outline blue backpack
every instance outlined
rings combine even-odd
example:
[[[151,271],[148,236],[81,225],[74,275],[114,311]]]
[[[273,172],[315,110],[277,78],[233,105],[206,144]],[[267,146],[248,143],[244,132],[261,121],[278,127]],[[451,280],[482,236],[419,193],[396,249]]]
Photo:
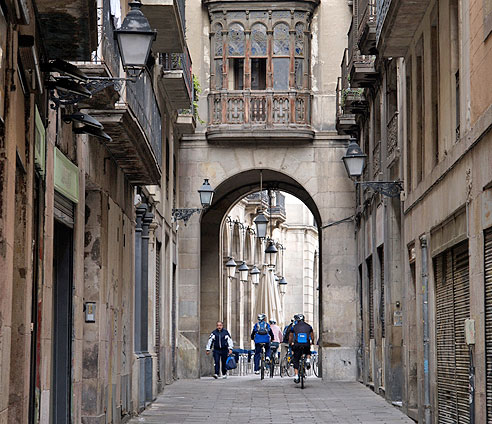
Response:
[[[229,355],[226,361],[226,362],[225,366],[227,370],[231,370],[237,368],[237,363],[234,355]]]
[[[269,343],[270,341],[270,337],[268,329],[268,325],[266,322],[262,321],[256,324],[256,326],[257,326],[255,334],[254,341],[256,343]]]

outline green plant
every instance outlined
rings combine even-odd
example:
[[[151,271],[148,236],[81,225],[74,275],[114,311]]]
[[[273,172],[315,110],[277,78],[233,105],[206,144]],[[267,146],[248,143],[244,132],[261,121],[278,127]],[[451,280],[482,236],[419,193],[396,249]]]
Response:
[[[194,90],[193,99],[193,113],[196,120],[202,124],[206,123],[205,122],[205,121],[201,119],[198,113],[198,107],[199,95],[202,91],[200,83],[197,76],[194,74],[192,75],[193,81],[193,92]]]
[[[348,96],[351,96],[356,97],[356,100],[361,101],[363,96],[364,90],[363,88],[346,88],[342,90],[341,106],[345,105],[346,100]]]

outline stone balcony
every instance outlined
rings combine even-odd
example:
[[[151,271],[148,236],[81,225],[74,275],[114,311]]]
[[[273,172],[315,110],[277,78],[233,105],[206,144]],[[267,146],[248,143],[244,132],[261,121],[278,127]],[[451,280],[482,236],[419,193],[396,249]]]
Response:
[[[152,50],[157,53],[182,53],[186,50],[185,31],[186,26],[185,19],[185,0],[142,0],[142,11],[148,19],[151,27],[157,31],[157,37],[152,46]]]
[[[168,100],[173,109],[187,109],[191,106],[193,91],[193,85],[191,69],[191,61],[187,47],[184,53],[166,53],[159,55],[158,85],[159,89]]]
[[[374,55],[376,52],[376,0],[356,0],[358,4],[358,38],[357,43],[361,54],[368,55]]]
[[[209,105],[209,113],[207,133],[207,137],[210,142],[262,142],[295,143],[311,142],[314,137],[314,132],[311,126],[311,93],[307,91],[273,91],[267,90],[255,91],[251,90],[239,91],[227,91],[210,92],[208,97]]]
[[[428,0],[376,0],[377,13],[376,30],[376,46],[381,57],[401,57],[405,55],[416,31],[421,22],[430,3]]]
[[[354,17],[348,33],[348,43],[347,58],[348,74],[350,77],[350,85],[352,88],[367,87],[372,87],[377,82],[379,74],[376,67],[376,55],[365,55],[360,52],[358,45],[358,31],[356,23],[357,20]]]
[[[342,102],[343,94],[342,82],[342,78],[339,76],[337,84],[336,100],[337,106],[336,127],[338,134],[343,135],[351,134],[356,132],[358,128],[356,114],[352,113],[345,112]]]

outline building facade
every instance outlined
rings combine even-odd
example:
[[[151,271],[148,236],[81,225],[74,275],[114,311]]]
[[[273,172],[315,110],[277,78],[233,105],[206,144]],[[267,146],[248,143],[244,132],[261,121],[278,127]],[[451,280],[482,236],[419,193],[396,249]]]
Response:
[[[84,1],[68,6],[56,1],[1,1],[0,7],[0,246],[0,422],[81,422],[86,423],[121,422],[143,409],[176,375],[176,324],[177,236],[172,224],[172,210],[178,190],[177,144],[182,134],[195,129],[192,111],[193,85],[185,35],[184,2],[144,2],[142,9],[158,32],[148,64],[139,77],[129,79],[122,66],[114,33],[129,10],[128,3],[108,0]]]
[[[462,422],[489,422],[492,416],[490,373],[490,276],[491,142],[490,138],[492,93],[486,70],[492,64],[491,11],[489,2],[447,1],[361,1],[353,4],[353,20],[348,35],[349,44],[343,59],[338,91],[337,130],[356,137],[368,159],[361,182],[401,180],[403,189],[399,197],[386,197],[362,184],[357,185],[356,233],[359,274],[359,379],[390,401],[401,401],[405,412],[419,422],[451,423]]]

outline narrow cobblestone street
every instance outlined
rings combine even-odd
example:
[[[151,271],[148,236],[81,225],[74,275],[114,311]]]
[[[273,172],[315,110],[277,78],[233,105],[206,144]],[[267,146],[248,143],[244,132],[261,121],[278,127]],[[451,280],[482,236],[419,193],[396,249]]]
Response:
[[[226,380],[214,380],[210,378],[203,378],[199,380],[181,380],[167,387],[150,408],[145,411],[141,416],[130,421],[134,424],[141,423],[151,424],[164,423],[168,424],[195,423],[276,423],[280,424],[293,423],[353,424],[357,423],[374,424],[414,423],[397,409],[359,383],[332,383],[324,384],[320,379],[308,378],[304,391],[294,384],[293,379],[276,377],[272,380],[268,379],[261,381],[256,375],[246,377],[231,377]]]

